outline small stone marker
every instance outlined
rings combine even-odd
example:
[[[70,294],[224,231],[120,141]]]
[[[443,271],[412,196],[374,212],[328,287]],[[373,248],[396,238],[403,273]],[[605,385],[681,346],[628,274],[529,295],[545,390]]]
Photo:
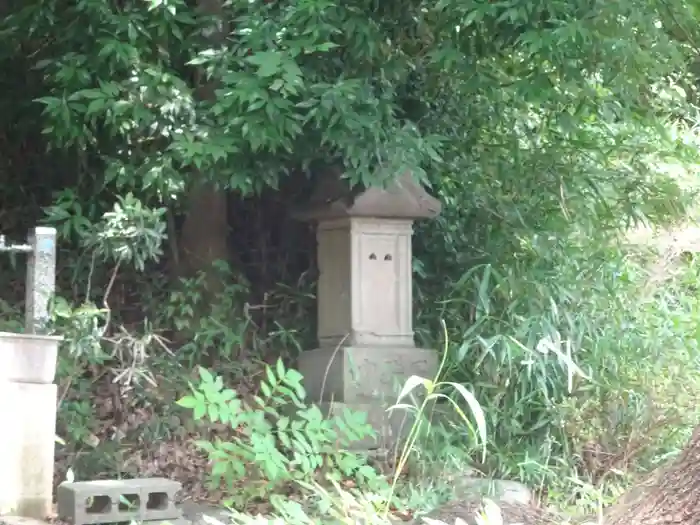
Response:
[[[56,259],[57,248],[56,243],[56,229],[47,227],[36,227],[30,236],[29,243],[32,249],[28,253],[26,291],[25,322],[27,333],[42,334],[49,320],[49,302],[55,293]]]
[[[76,525],[84,525],[129,522],[133,520],[166,522],[170,520],[177,521],[181,518],[182,512],[175,504],[175,496],[182,487],[179,482],[163,478],[139,478],[128,480],[106,480],[66,483],[62,483],[57,490],[57,509],[59,518]]]
[[[56,243],[57,232],[55,228],[45,227],[36,227],[29,236],[29,242],[25,244],[16,244],[8,243],[4,235],[0,234],[0,252],[13,253],[23,253],[27,255],[25,293],[25,331],[29,334],[40,334],[44,332],[49,319],[49,302],[55,293],[56,259],[57,250]]]

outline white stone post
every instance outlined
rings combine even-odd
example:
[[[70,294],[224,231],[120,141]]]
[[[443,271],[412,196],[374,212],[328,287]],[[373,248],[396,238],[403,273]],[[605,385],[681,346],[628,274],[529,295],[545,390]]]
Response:
[[[26,293],[26,334],[0,332],[0,418],[4,426],[0,439],[0,515],[16,515],[29,518],[44,519],[52,514],[57,390],[57,385],[53,384],[56,372],[58,347],[62,337],[45,335],[49,318],[49,302],[55,290],[56,232],[51,228],[36,228],[27,245],[6,245],[4,237],[0,236],[0,251],[28,253]]]

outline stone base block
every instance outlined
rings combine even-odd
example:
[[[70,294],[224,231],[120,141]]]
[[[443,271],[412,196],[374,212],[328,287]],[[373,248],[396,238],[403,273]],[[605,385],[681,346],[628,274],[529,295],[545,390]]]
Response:
[[[351,403],[376,403],[379,399],[385,408],[395,403],[399,392],[408,377],[415,375],[433,379],[438,367],[438,356],[434,350],[412,347],[349,346],[337,348],[323,348],[302,352],[299,358],[298,369],[304,377],[304,385],[310,400],[318,402]]]
[[[344,408],[367,413],[369,422],[378,434],[376,439],[369,438],[354,444],[359,449],[393,447],[406,435],[413,422],[413,418],[406,410],[398,409],[387,412],[387,408],[396,403],[398,394],[407,379],[413,375],[433,379],[438,367],[438,356],[434,350],[413,347],[350,346],[338,348],[322,348],[302,353],[299,359],[299,371],[304,375],[304,384],[310,401],[317,402],[326,414],[341,414]],[[418,388],[415,393],[422,397],[424,391]],[[407,399],[402,402],[412,402]]]
[[[38,519],[43,519],[52,514],[52,502],[54,463],[57,390],[57,386],[53,384],[31,384],[0,381],[0,421],[5,422],[0,441],[0,464],[2,468],[0,479],[0,514],[11,514]]]

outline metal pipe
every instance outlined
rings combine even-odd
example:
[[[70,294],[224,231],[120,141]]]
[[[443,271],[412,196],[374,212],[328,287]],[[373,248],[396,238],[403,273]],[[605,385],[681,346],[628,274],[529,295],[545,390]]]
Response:
[[[33,251],[33,247],[28,244],[7,244],[6,239],[4,235],[0,235],[0,252],[21,252],[28,253]]]

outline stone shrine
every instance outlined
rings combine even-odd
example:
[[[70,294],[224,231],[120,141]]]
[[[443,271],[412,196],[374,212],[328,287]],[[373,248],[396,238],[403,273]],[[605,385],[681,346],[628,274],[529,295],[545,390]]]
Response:
[[[412,226],[415,219],[436,217],[440,210],[440,203],[426,192],[410,175],[400,177],[385,188],[372,188],[361,191],[350,190],[337,172],[322,177],[306,211],[297,217],[317,224],[317,259],[319,270],[317,296],[318,318],[318,348],[301,353],[298,370],[303,374],[309,399],[320,403],[325,410],[335,414],[345,406],[366,412],[381,441],[377,445],[395,441],[406,416],[402,409],[388,413],[385,409],[395,403],[400,388],[408,377],[415,375],[432,379],[437,369],[437,353],[431,349],[417,348],[414,341],[412,291]]]

